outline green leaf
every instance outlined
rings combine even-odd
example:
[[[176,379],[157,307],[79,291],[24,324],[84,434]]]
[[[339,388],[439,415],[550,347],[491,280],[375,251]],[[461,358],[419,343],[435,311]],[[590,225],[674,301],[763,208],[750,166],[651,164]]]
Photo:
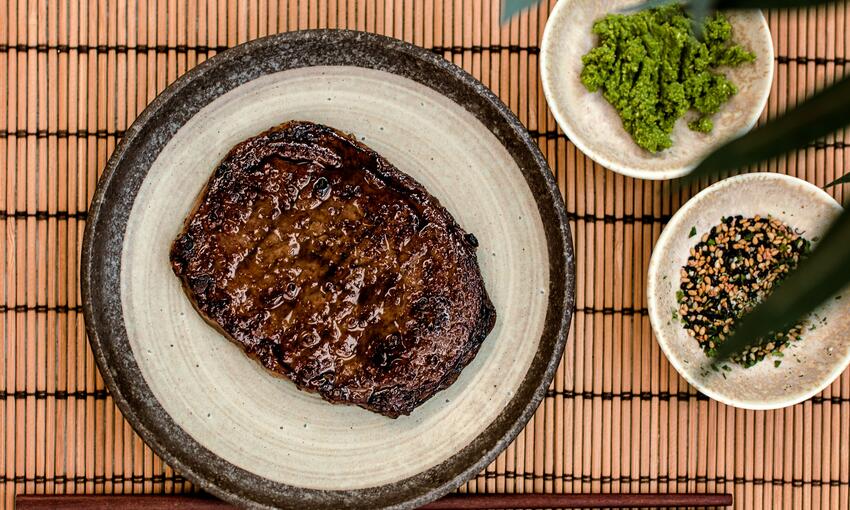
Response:
[[[716,0],[714,8],[719,9],[757,9],[805,7],[817,5],[829,2],[833,0]]]
[[[675,3],[680,3],[685,6],[687,12],[691,19],[696,21],[693,25],[695,34],[698,39],[702,40],[702,32],[704,27],[702,21],[714,8],[715,0],[694,0],[687,2],[680,2],[677,0],[647,0],[638,4],[625,7],[616,12],[627,14],[642,10],[660,7]]]
[[[673,3],[680,3],[684,6],[691,19],[695,20],[694,27],[695,36],[702,41],[702,32],[704,27],[701,21],[715,10],[746,9],[791,8],[812,6],[829,2],[833,0],[683,0],[679,2],[675,0],[646,0],[640,3],[623,8],[618,11],[625,14],[647,9],[659,7]]]
[[[642,10],[660,7],[674,3],[678,3],[677,0],[646,0],[646,1],[633,5],[625,7],[617,12],[623,13],[627,13],[636,12]],[[707,3],[700,0],[698,0],[702,3]]]
[[[798,268],[766,299],[749,314],[745,316],[735,325],[733,334],[718,347],[715,363],[741,351],[756,340],[771,332],[788,328],[815,310],[819,305],[844,288],[850,281],[850,245],[847,241],[850,237],[850,210],[844,210],[838,218],[831,226],[809,258],[801,262]]]
[[[537,4],[541,0],[502,0],[501,18],[500,19],[501,23],[506,23],[510,18],[524,10],[528,9]]]
[[[682,2],[686,6],[690,9],[692,13],[706,13],[716,9],[754,9],[785,8],[804,7],[822,4],[832,0],[691,0]],[[647,0],[638,4],[625,8],[620,12],[634,12],[640,10],[662,6],[675,2],[677,0]],[[693,17],[697,20],[697,15]]]
[[[685,184],[700,178],[715,176],[726,171],[738,169],[803,147],[816,140],[850,124],[850,77],[841,80],[815,94],[796,108],[786,112],[781,116],[761,127],[718,148],[707,157],[684,179]]]
[[[824,186],[824,188],[827,188],[841,184],[844,184],[850,182],[850,173],[848,173],[832,181]]]

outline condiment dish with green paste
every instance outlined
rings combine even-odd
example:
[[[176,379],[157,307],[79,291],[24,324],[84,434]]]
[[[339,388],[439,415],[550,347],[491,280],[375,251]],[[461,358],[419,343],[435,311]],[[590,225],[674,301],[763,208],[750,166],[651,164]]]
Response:
[[[729,333],[734,319],[759,301],[777,283],[796,265],[797,255],[801,261],[843,209],[830,195],[811,183],[781,174],[753,173],[728,178],[709,187],[692,198],[674,215],[661,234],[651,256],[647,278],[647,304],[653,332],[666,358],[685,380],[702,393],[725,404],[748,409],[777,409],[801,402],[817,394],[838,378],[850,363],[850,289],[844,290],[790,330],[776,333],[746,354],[714,366],[712,351]]]
[[[675,5],[635,12],[629,9],[638,3],[634,0],[560,0],[552,11],[543,36],[540,61],[543,89],[554,118],[570,140],[591,159],[614,171],[631,177],[656,180],[676,178],[687,173],[709,152],[730,139],[745,133],[753,127],[764,109],[772,83],[774,62],[773,45],[768,25],[761,11],[733,11],[713,15],[700,22],[703,38],[697,38],[695,25],[681,8]]]

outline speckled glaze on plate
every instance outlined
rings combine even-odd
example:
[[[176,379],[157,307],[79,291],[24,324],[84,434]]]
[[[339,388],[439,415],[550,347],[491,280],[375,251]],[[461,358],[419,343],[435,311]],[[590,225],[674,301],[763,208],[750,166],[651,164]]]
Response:
[[[757,55],[756,62],[727,70],[727,74],[740,90],[714,117],[714,129],[710,134],[696,133],[687,127],[686,117],[678,121],[672,133],[673,147],[653,154],[639,147],[622,127],[622,122],[616,111],[599,93],[590,93],[580,81],[581,57],[597,44],[597,37],[592,32],[592,23],[608,14],[638,3],[634,0],[559,0],[550,14],[542,39],[540,64],[542,85],[549,106],[558,124],[577,147],[596,162],[618,173],[641,179],[670,179],[684,175],[711,150],[729,139],[749,131],[755,124],[765,106],[771,87],[774,65],[773,45],[768,25],[761,11],[734,11],[726,13],[733,28],[733,39]]]
[[[730,362],[731,371],[715,372],[707,368],[708,360],[697,341],[687,333],[681,323],[672,319],[672,311],[677,308],[676,293],[680,284],[680,270],[687,262],[690,248],[724,216],[741,215],[746,217],[770,215],[801,231],[810,240],[822,235],[830,223],[841,211],[841,206],[829,195],[818,187],[800,179],[779,174],[755,173],[732,177],[716,183],[693,197],[676,213],[663,231],[652,253],[647,280],[648,308],[653,329],[660,346],[670,362],[687,381],[705,395],[732,406],[750,409],[775,409],[792,405],[812,397],[837,378],[850,363],[850,343],[847,338],[850,325],[850,295],[845,299],[829,301],[816,313],[827,320],[825,324],[817,323],[815,330],[805,330],[801,341],[795,342],[785,350],[781,365],[777,368],[771,355],[748,370]],[[691,227],[696,228],[697,236],[689,237]]]
[[[521,430],[541,400],[561,358],[574,304],[573,252],[562,199],[545,160],[523,126],[489,90],[460,69],[428,51],[382,36],[346,31],[307,31],[270,36],[224,52],[187,73],[153,101],[127,132],[107,166],[92,203],[83,248],[81,275],[87,331],[99,366],[113,397],[132,426],[169,464],[208,491],[241,506],[303,508],[415,508],[450,491],[483,469]],[[392,420],[352,406],[331,405],[268,373],[205,322],[192,307],[168,264],[168,251],[196,197],[220,159],[234,144],[281,122],[297,119],[323,123],[353,134],[424,185],[480,243],[477,257],[499,320],[474,361],[462,373],[457,382],[406,417]]]

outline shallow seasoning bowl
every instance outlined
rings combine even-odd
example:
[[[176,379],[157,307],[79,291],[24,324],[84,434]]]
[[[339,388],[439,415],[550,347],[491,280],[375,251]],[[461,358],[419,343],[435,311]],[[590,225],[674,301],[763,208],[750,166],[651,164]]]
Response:
[[[299,508],[413,508],[442,496],[481,471],[522,429],[543,397],[562,355],[574,303],[573,253],[562,199],[549,169],[534,140],[498,98],[464,71],[426,50],[387,37],[347,31],[306,31],[261,38],[220,54],[189,71],[149,105],[132,126],[110,160],[91,205],[83,248],[81,277],[87,330],[100,370],[119,408],[141,437],[176,470],[215,495],[241,506]],[[168,251],[196,197],[223,156],[235,144],[280,123],[295,119],[319,122],[353,134],[424,185],[480,243],[477,254],[485,284],[499,315],[496,326],[455,384],[415,410],[411,416],[393,420],[356,407],[330,404],[269,373],[204,321],[193,308],[169,264]]]
[[[725,216],[772,216],[800,232],[816,246],[816,240],[842,211],[841,206],[827,193],[806,181],[780,174],[756,173],[728,178],[707,188],[688,201],[673,217],[662,233],[652,253],[648,276],[648,307],[652,327],[661,348],[672,365],[692,385],[704,394],[726,404],[747,409],[777,409],[801,402],[820,392],[838,377],[850,362],[850,290],[839,293],[840,299],[831,299],[816,312],[818,319],[811,320],[817,329],[804,328],[801,341],[792,342],[778,359],[770,354],[753,367],[745,368],[732,362],[726,363],[732,370],[715,372],[708,368],[709,360],[696,340],[688,335],[680,321],[673,318],[673,311],[678,309],[676,294],[680,284],[680,270],[687,263],[690,249]],[[780,366],[775,366],[774,360],[781,360]],[[697,233],[690,237],[692,227]]]
[[[590,93],[581,82],[582,56],[596,46],[599,38],[591,32],[594,22],[609,14],[637,4],[636,0],[559,0],[553,9],[547,22],[542,40],[540,66],[543,89],[549,106],[558,124],[570,140],[584,153],[598,163],[618,173],[641,179],[671,179],[686,174],[710,151],[729,139],[747,132],[754,126],[766,103],[771,87],[774,65],[773,45],[767,23],[760,10],[725,12],[733,28],[733,40],[756,55],[756,62],[729,69],[721,68],[738,88],[738,92],[713,116],[714,130],[708,134],[693,132],[687,126],[688,115],[678,120],[671,135],[673,147],[653,154],[639,147],[624,129],[618,113],[602,96],[601,92]]]

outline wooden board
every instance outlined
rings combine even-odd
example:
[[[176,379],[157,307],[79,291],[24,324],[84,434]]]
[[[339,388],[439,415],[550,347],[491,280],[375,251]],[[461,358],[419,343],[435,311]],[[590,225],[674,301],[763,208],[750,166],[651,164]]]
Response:
[[[552,0],[500,26],[498,2],[487,0],[298,0],[277,2],[264,0],[4,0],[0,5],[0,211],[2,267],[0,336],[4,339],[0,386],[0,500],[10,509],[15,493],[181,493],[195,490],[142,443],[116,409],[96,369],[84,332],[78,285],[78,259],[87,206],[100,172],[124,131],[149,101],[182,73],[223,49],[257,37],[286,30],[327,27],[374,31],[422,45],[460,65],[496,92],[515,112],[541,144],[565,196],[577,252],[577,311],[565,357],[548,395],[528,427],[495,462],[460,490],[470,492],[730,491],[738,508],[850,509],[850,372],[812,400],[785,410],[769,412],[740,411],[708,400],[689,387],[668,364],[651,335],[644,293],[649,254],[666,220],[687,198],[707,183],[670,193],[670,184],[637,181],[611,173],[583,156],[558,129],[545,104],[538,73],[539,43]],[[768,13],[777,53],[775,83],[762,121],[801,101],[808,93],[848,72],[850,10],[844,1],[815,8]],[[797,175],[820,185],[850,169],[847,131],[799,152],[761,166],[761,170]],[[832,190],[841,201],[844,190]]]

